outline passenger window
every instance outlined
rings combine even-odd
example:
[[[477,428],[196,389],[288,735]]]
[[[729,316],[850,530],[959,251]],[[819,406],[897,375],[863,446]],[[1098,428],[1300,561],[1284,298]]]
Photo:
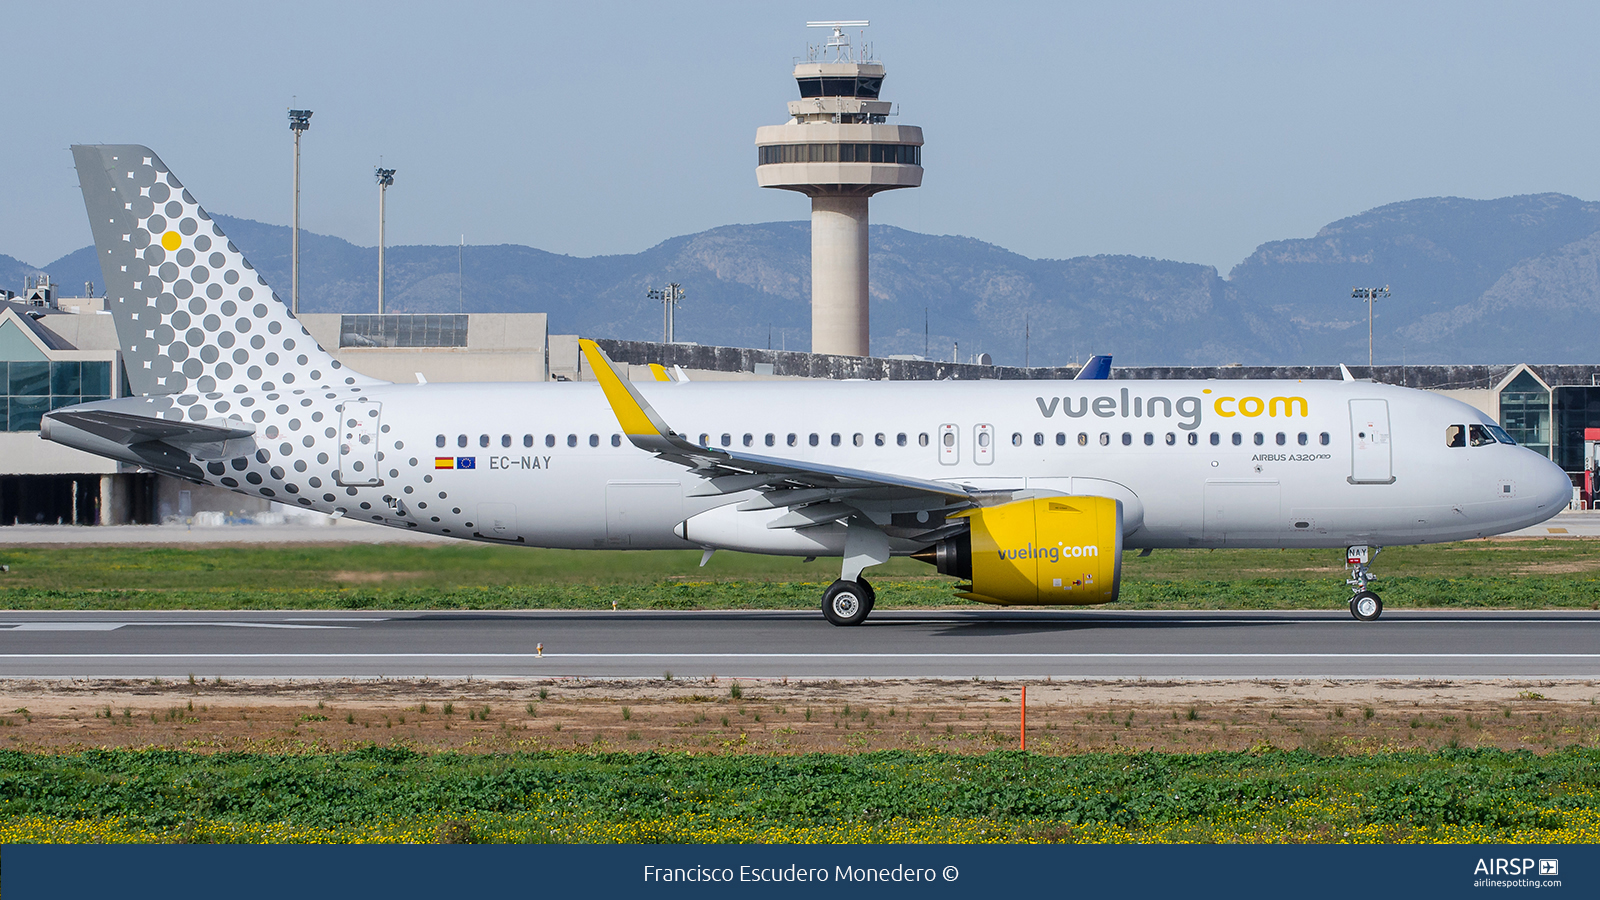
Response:
[[[577,434],[569,434],[567,438],[567,446],[572,447],[576,447],[578,442]]]
[[[1045,443],[1045,437],[1043,433],[1035,433],[1034,438],[1034,444],[1037,446],[1043,446]]]
[[[1265,440],[1263,433],[1258,432],[1253,434],[1253,440],[1255,445],[1259,446],[1264,444]]]
[[[508,434],[503,434],[501,440],[502,447],[508,448],[512,446],[512,437]]]
[[[486,434],[481,434],[479,440],[479,446],[485,448],[490,447],[490,436]]]
[[[1215,446],[1220,445],[1221,439],[1221,435],[1216,432],[1210,433],[1209,441],[1211,445]]]
[[[792,447],[797,446],[798,440],[798,436],[794,433],[789,433],[786,438],[787,446]]]
[[[881,447],[887,445],[886,436],[882,433],[876,433],[874,439],[875,446]]]
[[[523,437],[523,446],[526,448],[532,448],[534,445],[534,437],[530,434],[525,434]]]
[[[1110,434],[1102,432],[1099,437],[1099,442],[1101,446],[1109,446],[1110,442]]]
[[[863,433],[855,433],[852,438],[853,446],[860,447],[864,446],[865,440]]]
[[[1475,447],[1483,446],[1496,443],[1493,435],[1483,425],[1477,424],[1473,424],[1469,426],[1469,442],[1470,446]]]
[[[1122,444],[1125,446],[1131,446],[1133,441],[1133,437],[1131,433],[1124,432],[1122,435]]]
[[[930,441],[929,435],[926,433],[920,433],[919,435],[918,442],[920,447],[925,447],[929,445]]]
[[[1446,427],[1445,436],[1446,446],[1450,448],[1460,448],[1465,447],[1465,428],[1461,425],[1451,425]]]
[[[841,445],[842,441],[842,436],[838,433],[832,433],[830,437],[830,442],[832,446],[837,447]]]
[[[547,434],[545,440],[545,447],[554,447],[556,444],[556,436],[552,434]]]
[[[896,446],[903,447],[907,446],[908,441],[906,433],[898,433],[896,437]]]
[[[1320,444],[1325,446],[1330,444],[1331,440],[1331,435],[1327,432],[1321,432],[1319,440]]]
[[[1055,438],[1056,446],[1065,446],[1067,443],[1067,435],[1062,432],[1058,432]]]
[[[727,433],[723,433],[721,436],[721,446],[726,447],[731,446],[732,442],[731,434]]]
[[[1307,433],[1302,432],[1297,435],[1297,443],[1301,446],[1306,446],[1308,443],[1309,437]]]
[[[1165,443],[1169,446],[1175,446],[1177,442],[1177,437],[1175,433],[1168,432],[1165,437]]]
[[[611,446],[616,447],[621,447],[621,434],[613,434],[611,437]]]
[[[439,448],[444,448],[447,444],[447,439],[445,435],[439,434],[436,438],[436,446]]]
[[[977,445],[981,448],[986,448],[990,446],[990,435],[988,431],[980,431],[977,436]]]
[[[752,434],[747,433],[743,435],[742,442],[743,446],[748,447],[753,446],[754,438]]]
[[[1278,432],[1275,437],[1276,444],[1280,446],[1286,445],[1287,441],[1286,433]]]
[[[955,447],[955,436],[953,432],[944,433],[942,442],[945,447]]]
[[[775,446],[776,442],[775,434],[771,433],[767,433],[764,438],[764,446],[771,447]]]
[[[468,445],[468,437],[464,434],[460,434],[457,439],[457,444],[459,448],[466,448]]]
[[[699,440],[699,444],[704,447],[710,447],[710,435],[706,433],[701,433]]]
[[[816,432],[809,435],[809,446],[815,447],[819,445],[819,436]]]
[[[591,434],[589,437],[589,446],[594,447],[599,447],[599,436],[596,434]]]
[[[1018,447],[1022,446],[1023,442],[1023,435],[1020,433],[1013,433],[1012,438],[1012,442],[1013,446]]]
[[[1243,444],[1243,435],[1237,431],[1231,434],[1231,441],[1234,446],[1239,446]]]
[[[1144,435],[1144,444],[1147,446],[1154,446],[1154,434],[1147,431]]]
[[[1190,432],[1187,436],[1187,441],[1190,446],[1197,446],[1199,442],[1199,435],[1195,432]]]

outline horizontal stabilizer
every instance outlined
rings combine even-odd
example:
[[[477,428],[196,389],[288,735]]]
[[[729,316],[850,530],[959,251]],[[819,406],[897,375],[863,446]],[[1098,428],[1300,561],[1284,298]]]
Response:
[[[175,445],[208,444],[251,437],[257,432],[253,424],[233,419],[213,418],[197,421],[177,421],[99,409],[77,409],[67,408],[50,413],[45,418],[41,430],[45,439],[49,439],[48,425],[53,419],[111,442],[125,446],[154,441]]]

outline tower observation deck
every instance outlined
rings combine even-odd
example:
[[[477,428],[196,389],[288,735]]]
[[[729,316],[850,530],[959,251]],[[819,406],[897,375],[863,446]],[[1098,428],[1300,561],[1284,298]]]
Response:
[[[923,138],[920,127],[886,124],[892,104],[879,98],[886,71],[867,46],[855,49],[844,29],[868,26],[867,21],[807,22],[808,27],[830,27],[833,36],[825,45],[808,47],[807,59],[793,69],[801,99],[788,101],[788,123],[757,128],[758,186],[802,192],[812,199],[812,350],[816,353],[869,356],[868,231],[868,197],[881,191],[920,186],[922,178],[921,153]]]

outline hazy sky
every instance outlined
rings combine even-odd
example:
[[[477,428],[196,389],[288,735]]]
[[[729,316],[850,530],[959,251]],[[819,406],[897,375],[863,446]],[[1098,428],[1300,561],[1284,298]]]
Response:
[[[1209,263],[1225,272],[1265,240],[1311,235],[1324,223],[1389,202],[1443,194],[1479,198],[1552,191],[1600,199],[1597,39],[1600,5],[1572,3],[894,3],[587,3],[10,3],[0,6],[0,32],[9,37],[4,83],[7,168],[19,177],[0,190],[0,251],[38,266],[91,241],[67,146],[80,142],[138,142],[153,146],[209,210],[281,224],[290,220],[292,142],[284,111],[293,102],[316,111],[303,145],[302,226],[368,246],[377,243],[375,164],[398,169],[388,204],[389,243],[517,243],[580,256],[638,252],[669,237],[725,224],[805,218],[805,197],[755,187],[754,129],[786,120],[793,60],[824,34],[802,27],[808,18],[870,18],[867,36],[889,71],[883,96],[899,105],[899,122],[925,128],[924,187],[875,197],[872,219],[926,233],[970,235],[1036,258],[1118,253]]]

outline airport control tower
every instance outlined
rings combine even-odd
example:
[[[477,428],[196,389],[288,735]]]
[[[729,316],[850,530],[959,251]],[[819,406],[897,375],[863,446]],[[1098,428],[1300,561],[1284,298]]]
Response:
[[[809,47],[806,61],[794,66],[801,99],[788,102],[789,122],[757,129],[759,186],[803,192],[812,199],[812,351],[816,353],[869,356],[868,233],[868,197],[881,191],[920,186],[922,134],[920,127],[885,124],[892,105],[879,97],[886,70],[865,45],[854,49],[845,29],[868,26],[867,21],[807,22],[808,27],[831,28],[832,37],[825,45]]]

